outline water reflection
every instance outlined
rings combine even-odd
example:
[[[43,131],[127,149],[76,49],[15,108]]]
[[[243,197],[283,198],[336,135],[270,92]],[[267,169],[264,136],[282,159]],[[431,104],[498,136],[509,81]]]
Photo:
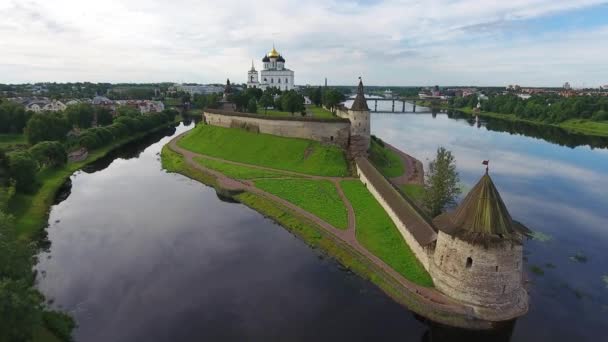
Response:
[[[472,126],[476,126],[479,128],[483,126],[487,129],[492,131],[503,132],[537,138],[556,144],[573,148],[587,145],[593,148],[608,148],[608,138],[571,133],[561,128],[548,125],[537,125],[525,122],[504,120],[488,117],[478,117],[477,119],[466,114],[456,111],[447,111],[447,117],[454,119],[463,120],[467,122]]]
[[[474,119],[451,114],[439,114],[434,118],[430,115],[372,114],[372,132],[390,143],[403,149],[425,162],[433,158],[438,146],[445,146],[454,152],[463,184],[469,189],[483,173],[482,160],[491,159],[490,171],[513,217],[552,239],[544,241],[532,240],[525,244],[528,275],[530,280],[531,308],[529,314],[520,319],[513,332],[513,340],[553,340],[557,341],[592,340],[603,335],[603,327],[606,323],[605,308],[608,301],[608,292],[601,280],[608,260],[605,247],[608,243],[608,231],[605,224],[608,220],[608,194],[603,190],[608,188],[608,177],[604,174],[608,168],[608,150],[584,146],[594,144],[569,135],[562,136],[560,131],[541,132],[521,130],[516,126],[493,130],[493,122],[482,119],[478,129]],[[586,263],[573,262],[570,257],[580,252],[589,259]],[[557,143],[549,143],[548,139],[554,139]],[[538,267],[541,272],[530,272]]]

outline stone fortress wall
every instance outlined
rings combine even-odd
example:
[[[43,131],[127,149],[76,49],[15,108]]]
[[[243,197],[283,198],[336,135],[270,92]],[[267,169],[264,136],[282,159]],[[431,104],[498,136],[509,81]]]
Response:
[[[357,173],[361,181],[387,213],[410,248],[427,271],[429,270],[429,259],[432,258],[433,248],[437,235],[435,231],[411,206],[392,186],[376,168],[371,164],[367,158],[358,158],[355,160]]]
[[[252,131],[286,137],[308,139],[330,144],[334,144],[346,149],[349,143],[350,129],[351,124],[349,120],[313,118],[305,117],[270,117],[256,114],[252,114],[206,109],[203,115],[205,122],[211,125],[230,128],[239,127]]]

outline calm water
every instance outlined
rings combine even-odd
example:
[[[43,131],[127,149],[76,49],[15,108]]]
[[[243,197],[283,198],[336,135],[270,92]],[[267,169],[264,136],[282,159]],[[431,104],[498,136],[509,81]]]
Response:
[[[55,306],[71,312],[79,324],[74,337],[79,341],[259,340],[353,340],[454,341],[471,338],[467,333],[424,324],[369,283],[346,271],[275,224],[243,205],[221,201],[212,189],[179,175],[169,174],[161,169],[158,153],[170,137],[193,127],[181,126],[127,147],[71,177],[71,188],[66,189],[64,200],[52,207],[48,227],[49,250],[40,254],[39,286]],[[608,274],[605,248],[608,238],[606,225],[608,197],[605,191],[608,181],[602,173],[608,169],[608,151],[583,147],[572,149],[534,138],[491,131],[470,125],[468,121],[451,119],[444,115],[415,115],[373,114],[373,133],[423,159],[431,158],[438,145],[448,146],[456,155],[463,183],[470,188],[482,173],[481,160],[490,158],[492,174],[513,216],[546,236],[546,241],[529,241],[526,245],[528,264],[540,266],[545,271],[543,276],[530,273],[532,302],[531,312],[516,323],[514,330],[495,334],[503,340],[521,341],[556,340],[592,340],[605,335],[602,325],[608,312],[608,290],[601,276]],[[577,252],[579,261],[570,260]]]

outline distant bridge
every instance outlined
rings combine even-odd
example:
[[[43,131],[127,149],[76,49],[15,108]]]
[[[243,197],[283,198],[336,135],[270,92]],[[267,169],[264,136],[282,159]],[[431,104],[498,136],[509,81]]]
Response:
[[[371,107],[369,112],[382,112],[401,113],[405,112],[405,102],[413,104],[413,112],[416,112],[417,103],[423,102],[427,103],[430,102],[432,106],[439,106],[447,103],[447,100],[438,98],[421,98],[417,96],[415,97],[409,97],[387,98],[366,98],[367,103],[374,101],[373,110]],[[378,110],[378,102],[392,102],[391,110],[384,109]]]

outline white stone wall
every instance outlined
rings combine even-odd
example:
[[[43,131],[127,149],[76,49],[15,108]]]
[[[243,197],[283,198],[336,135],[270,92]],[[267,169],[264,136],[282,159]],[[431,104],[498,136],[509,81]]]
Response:
[[[282,90],[289,90],[294,89],[294,72],[291,70],[285,69],[283,70],[265,70],[261,71],[261,78],[260,83],[264,84],[267,87],[276,87]]]
[[[243,116],[224,115],[220,114],[204,112],[205,120],[208,124],[224,127],[231,127],[242,123],[259,127],[259,133],[271,134],[281,136],[308,139],[337,145],[343,148],[347,147],[350,128],[350,123],[338,121],[334,122],[328,122],[285,120],[279,120],[255,118]]]
[[[442,292],[451,297],[473,305],[505,309],[509,307],[518,306],[527,306],[527,295],[523,287],[522,274],[523,262],[522,258],[523,246],[517,243],[506,242],[496,245],[491,244],[486,247],[482,245],[475,245],[439,231],[435,251],[431,261],[431,275],[436,287]]]
[[[357,172],[360,179],[374,197],[377,200],[387,213],[398,229],[405,241],[418,259],[427,271],[429,270],[429,256],[431,252],[430,247],[424,247],[419,244],[403,222],[399,219],[397,215],[380,194],[374,185],[357,164]]]

